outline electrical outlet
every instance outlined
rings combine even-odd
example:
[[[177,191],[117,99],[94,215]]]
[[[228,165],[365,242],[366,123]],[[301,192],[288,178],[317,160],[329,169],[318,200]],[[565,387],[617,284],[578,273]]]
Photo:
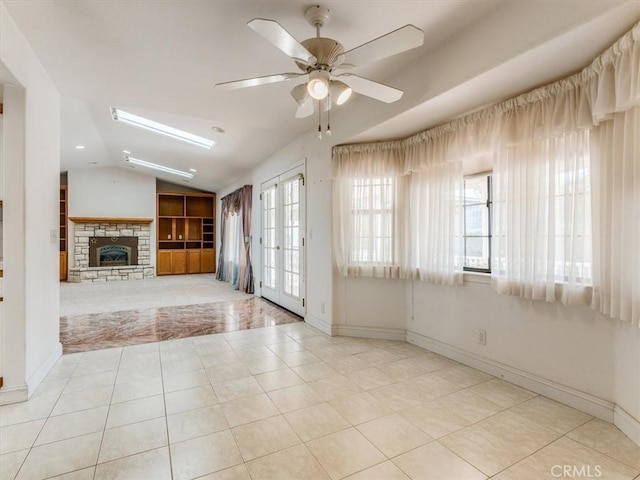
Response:
[[[477,331],[478,339],[478,344],[483,345],[487,345],[486,330],[480,329]]]
[[[325,304],[323,301],[321,304],[321,313],[324,314],[325,312]]]

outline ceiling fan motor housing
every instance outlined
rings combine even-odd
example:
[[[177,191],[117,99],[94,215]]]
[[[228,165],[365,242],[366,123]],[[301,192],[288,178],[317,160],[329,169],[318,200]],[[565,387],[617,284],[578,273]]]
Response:
[[[344,52],[344,47],[338,42],[331,38],[319,37],[314,37],[301,42],[304,47],[317,59],[315,67],[312,67],[296,62],[299,68],[304,71],[317,70],[330,70],[336,61]]]

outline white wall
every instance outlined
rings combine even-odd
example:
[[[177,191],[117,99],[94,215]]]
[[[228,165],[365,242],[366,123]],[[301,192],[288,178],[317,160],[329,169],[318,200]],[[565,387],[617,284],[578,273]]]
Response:
[[[340,335],[365,336],[404,340],[406,336],[406,320],[408,313],[408,307],[405,298],[406,287],[404,282],[396,279],[346,278],[336,273],[334,280],[334,310],[336,314],[334,318],[334,332]]]
[[[26,319],[25,270],[24,200],[22,195],[24,191],[25,121],[25,93],[23,88],[15,85],[4,85],[4,166],[5,174],[13,180],[7,183],[4,190],[3,214],[6,246],[3,259],[4,269],[3,336],[2,341],[4,390],[19,391],[26,396]],[[2,395],[0,403],[6,401]]]
[[[68,171],[68,217],[99,217],[122,218],[154,218],[151,227],[151,266],[156,266],[156,230],[155,226],[156,210],[156,178],[125,169],[115,167],[93,168],[72,170]],[[69,265],[74,266],[74,223],[69,221]]]
[[[3,350],[5,386],[0,397],[0,402],[20,400],[27,394],[26,384],[30,395],[60,354],[59,327],[58,240],[57,242],[60,156],[60,97],[50,79],[4,7],[0,3],[0,28],[2,35],[0,54],[3,69],[0,81],[4,84],[5,174],[7,178],[4,200],[5,228],[5,297]]]

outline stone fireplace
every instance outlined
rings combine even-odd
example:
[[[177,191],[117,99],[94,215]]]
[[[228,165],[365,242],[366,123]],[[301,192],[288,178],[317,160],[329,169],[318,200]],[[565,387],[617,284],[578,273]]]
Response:
[[[89,218],[70,217],[75,229],[73,236],[74,241],[72,265],[69,269],[68,281],[77,283],[86,282],[117,281],[150,278],[155,276],[155,270],[151,264],[151,219]]]

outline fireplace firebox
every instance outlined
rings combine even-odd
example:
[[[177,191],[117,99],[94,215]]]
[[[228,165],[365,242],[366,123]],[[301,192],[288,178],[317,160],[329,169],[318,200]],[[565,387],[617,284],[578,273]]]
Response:
[[[138,265],[138,237],[89,237],[89,267],[108,267],[119,266]]]

